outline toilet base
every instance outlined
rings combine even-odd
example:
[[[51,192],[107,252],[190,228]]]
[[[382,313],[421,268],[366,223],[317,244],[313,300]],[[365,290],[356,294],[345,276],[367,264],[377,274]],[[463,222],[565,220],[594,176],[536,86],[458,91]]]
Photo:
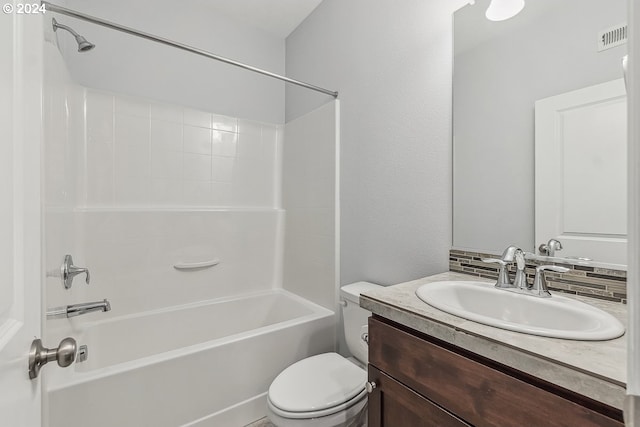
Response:
[[[367,397],[365,396],[362,400],[342,411],[329,415],[321,417],[308,419],[301,419],[285,418],[276,414],[267,407],[267,419],[277,427],[367,427]]]

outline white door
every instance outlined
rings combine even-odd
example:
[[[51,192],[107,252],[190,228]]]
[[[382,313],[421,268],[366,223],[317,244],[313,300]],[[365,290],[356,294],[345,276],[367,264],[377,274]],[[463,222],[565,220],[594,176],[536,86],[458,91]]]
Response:
[[[32,340],[41,334],[41,238],[40,169],[42,62],[42,16],[17,14],[18,2],[4,1],[4,9],[0,16],[0,425],[10,427],[39,427],[41,423],[41,379],[30,380],[27,372],[29,351]]]
[[[627,75],[629,94],[629,151],[629,230],[628,275],[628,303],[627,356],[628,364],[627,397],[624,410],[626,426],[631,427],[640,427],[640,421],[640,279],[640,129],[640,5],[634,0],[628,0],[630,34],[634,35],[629,44],[629,67]]]
[[[536,101],[535,108],[535,230],[536,247],[552,238],[562,241],[563,249],[557,256],[566,257],[584,257],[603,262],[617,264],[626,264],[627,251],[627,115],[626,94],[623,79],[612,81]]]

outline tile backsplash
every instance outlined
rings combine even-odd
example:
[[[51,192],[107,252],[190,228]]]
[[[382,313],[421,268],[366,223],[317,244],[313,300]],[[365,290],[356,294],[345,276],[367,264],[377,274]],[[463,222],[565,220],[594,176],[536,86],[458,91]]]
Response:
[[[626,271],[581,265],[567,262],[554,262],[534,260],[527,260],[526,271],[528,283],[532,283],[535,275],[535,266],[552,264],[570,268],[569,272],[565,273],[545,272],[549,290],[617,302],[626,303],[627,299],[626,285],[627,279]],[[449,256],[449,270],[491,279],[497,279],[499,267],[497,264],[482,263],[481,258],[500,258],[500,255],[494,254],[451,249]],[[509,270],[512,278],[515,273],[515,265],[510,265]]]

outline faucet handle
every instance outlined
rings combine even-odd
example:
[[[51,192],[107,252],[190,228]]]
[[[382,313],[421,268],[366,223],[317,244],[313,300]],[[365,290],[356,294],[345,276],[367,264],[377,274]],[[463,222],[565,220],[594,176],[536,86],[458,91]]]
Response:
[[[551,257],[555,257],[555,252],[564,249],[560,241],[552,238],[548,242],[547,244],[542,244],[539,246],[539,250],[542,255]]]
[[[72,285],[73,279],[76,275],[84,273],[86,276],[85,280],[86,284],[90,284],[90,273],[88,268],[84,268],[73,265],[73,260],[71,255],[66,255],[62,266],[61,267],[61,273],[63,282],[65,289],[69,289]]]
[[[533,285],[531,289],[532,293],[538,296],[543,297],[551,297],[551,293],[547,290],[547,283],[545,278],[544,271],[552,271],[561,273],[565,273],[569,271],[569,268],[552,265],[543,265],[536,267],[536,272]]]
[[[504,266],[508,264],[508,262],[501,260],[503,259],[491,258],[481,258],[481,261],[487,263],[497,263],[501,265],[502,266]]]
[[[482,258],[481,261],[487,263],[496,263],[500,265],[497,282],[496,281],[495,287],[500,288],[508,288],[512,287],[509,278],[508,273],[506,267],[509,263],[501,259],[493,258]]]

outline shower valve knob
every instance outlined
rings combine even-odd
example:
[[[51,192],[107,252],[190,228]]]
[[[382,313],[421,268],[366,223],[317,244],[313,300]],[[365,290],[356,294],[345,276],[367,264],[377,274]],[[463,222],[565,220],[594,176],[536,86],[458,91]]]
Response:
[[[71,255],[66,255],[63,263],[61,267],[61,274],[63,282],[65,289],[70,289],[72,285],[74,277],[79,274],[85,274],[85,280],[86,284],[90,284],[90,273],[87,268],[79,267],[73,265],[73,259]]]

